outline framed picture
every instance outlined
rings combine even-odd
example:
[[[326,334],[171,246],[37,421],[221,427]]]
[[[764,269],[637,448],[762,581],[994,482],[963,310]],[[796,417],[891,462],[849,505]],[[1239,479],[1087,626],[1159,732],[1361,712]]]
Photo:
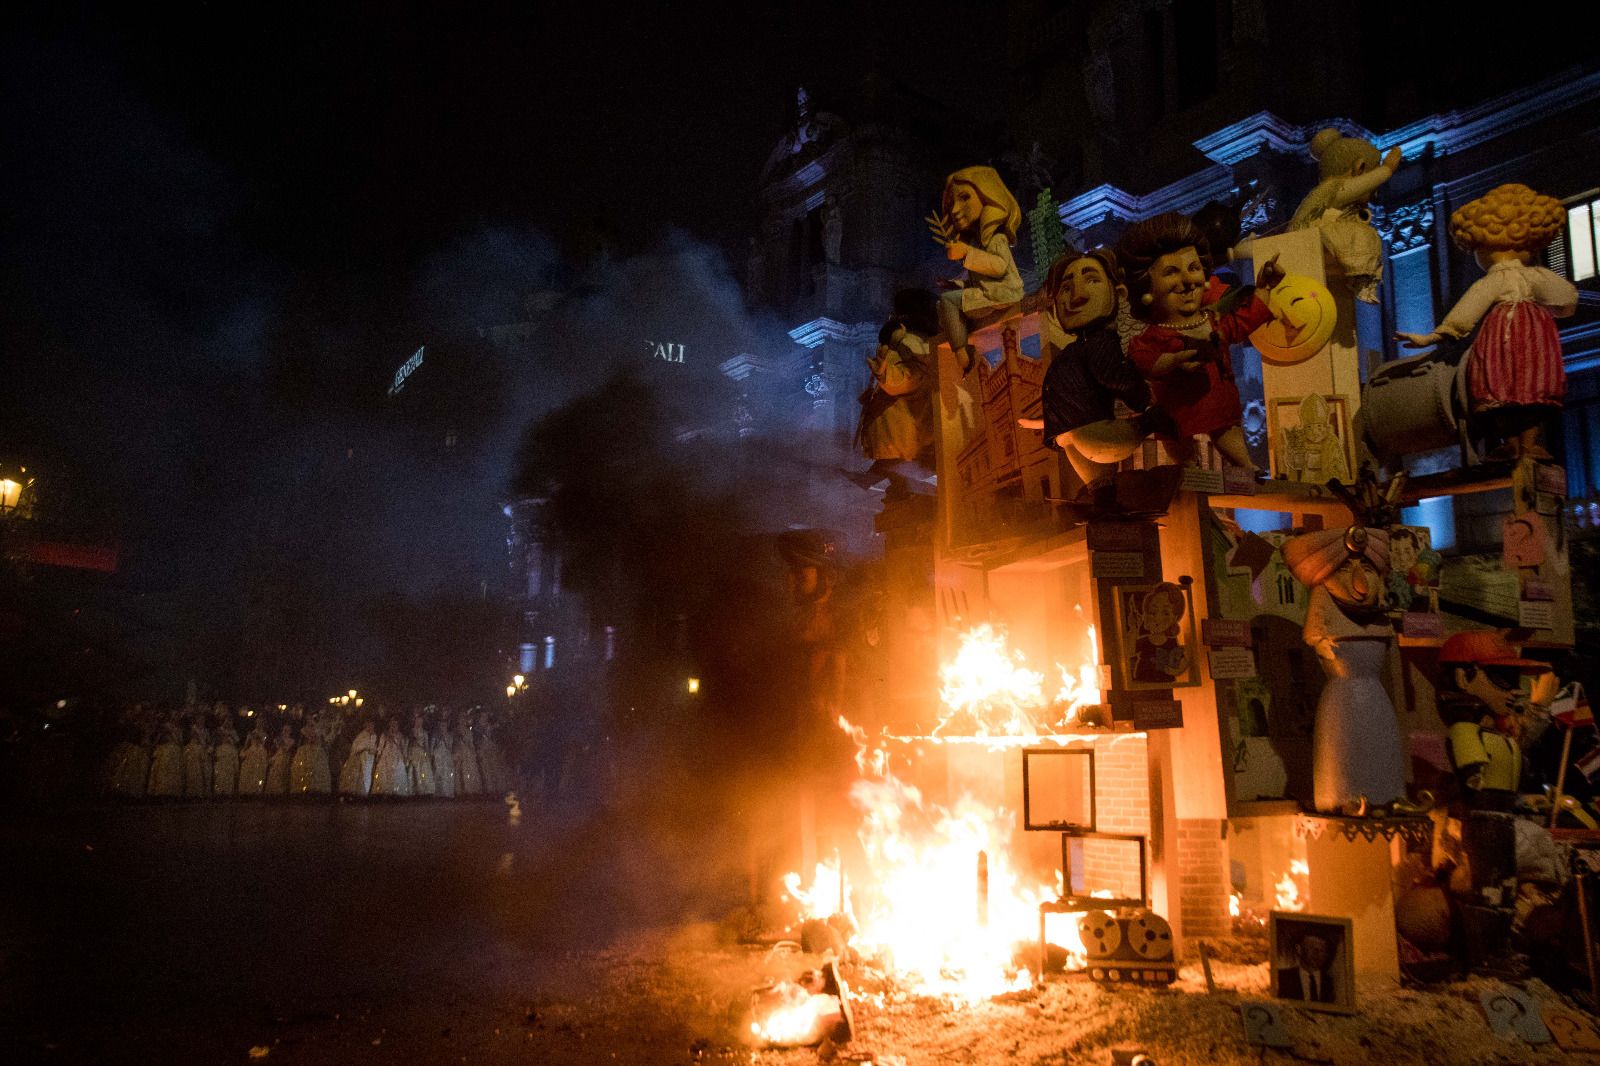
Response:
[[[1200,685],[1191,578],[1185,577],[1178,582],[1116,586],[1118,648],[1110,656],[1119,675],[1117,687],[1125,691],[1157,690]]]
[[[1272,471],[1274,476],[1296,481],[1324,484],[1335,477],[1348,484],[1354,477],[1355,459],[1350,427],[1349,404],[1346,397],[1313,394],[1305,397],[1274,399],[1269,408]]]
[[[1269,934],[1272,992],[1275,997],[1308,1009],[1345,1013],[1355,1011],[1353,941],[1353,921],[1347,918],[1278,911],[1271,911],[1269,919]]]
[[[1391,569],[1386,579],[1391,607],[1402,612],[1437,613],[1437,598],[1442,558],[1431,546],[1431,531],[1428,527],[1397,525],[1389,528],[1390,540]]]
[[[1095,804],[1095,765],[1093,748],[1085,747],[1067,748],[1024,748],[1022,774],[1024,829],[1061,832],[1096,831]]]

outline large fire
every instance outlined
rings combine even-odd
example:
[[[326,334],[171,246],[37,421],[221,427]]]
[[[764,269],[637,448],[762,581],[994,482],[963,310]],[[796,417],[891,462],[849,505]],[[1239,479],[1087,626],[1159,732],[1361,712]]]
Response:
[[[984,624],[963,635],[955,659],[942,670],[941,718],[926,737],[873,737],[841,717],[838,724],[856,741],[859,778],[850,789],[864,865],[846,877],[837,858],[817,865],[808,883],[800,874],[787,875],[785,889],[807,919],[842,914],[856,931],[851,944],[909,991],[965,1003],[1029,986],[1035,954],[1018,950],[1023,945],[1037,945],[1041,902],[1061,895],[1061,871],[1043,875],[1025,870],[1017,844],[1020,829],[1018,812],[963,790],[946,804],[932,801],[903,775],[925,743],[1005,752],[1023,745],[1086,739],[1063,735],[1081,707],[1099,701],[1092,626],[1088,633],[1089,662],[1071,669],[1057,666],[1062,683],[1053,697],[1045,695],[1045,675],[1029,668],[1020,653],[1009,650],[1004,632]],[[1074,921],[1052,928],[1052,941],[1067,949],[1069,965],[1082,962],[1083,948]]]

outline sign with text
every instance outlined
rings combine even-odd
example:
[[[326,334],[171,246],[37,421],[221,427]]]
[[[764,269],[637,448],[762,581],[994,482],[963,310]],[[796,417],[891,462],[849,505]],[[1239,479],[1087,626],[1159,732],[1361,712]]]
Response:
[[[1554,629],[1554,603],[1547,601],[1520,600],[1519,605],[1518,624],[1520,628],[1537,629]]]
[[[1144,731],[1161,729],[1182,728],[1184,723],[1181,702],[1175,700],[1138,700],[1133,702],[1133,722],[1135,730]]]
[[[1227,494],[1248,495],[1255,495],[1258,487],[1255,472],[1244,468],[1229,466],[1222,470],[1224,490]]]
[[[1444,635],[1442,614],[1418,612],[1407,612],[1402,617],[1402,635],[1406,637],[1426,639],[1442,639]]]
[[[1209,660],[1210,672],[1213,680],[1234,680],[1255,677],[1258,673],[1253,651],[1247,647],[1226,646],[1214,648],[1209,652]]]
[[[647,347],[651,358],[670,363],[684,364],[686,349],[684,344],[679,342],[669,342],[647,341]]]
[[[1224,477],[1222,471],[1193,467],[1183,467],[1180,484],[1181,490],[1209,494],[1222,494],[1224,487]]]
[[[411,375],[424,363],[425,346],[419,348],[395,372],[391,384],[388,389],[388,395],[392,397],[401,390]]]
[[[1202,644],[1211,647],[1238,647],[1247,648],[1253,646],[1253,636],[1249,622],[1242,620],[1218,618],[1206,618],[1201,622]]]
[[[1142,578],[1146,577],[1144,553],[1140,552],[1107,551],[1091,553],[1092,575],[1099,578]]]

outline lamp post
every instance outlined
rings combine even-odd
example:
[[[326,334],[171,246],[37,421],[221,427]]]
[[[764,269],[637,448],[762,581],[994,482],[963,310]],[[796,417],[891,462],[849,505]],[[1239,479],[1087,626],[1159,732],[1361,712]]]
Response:
[[[28,473],[27,467],[22,466],[14,468],[0,468],[0,518],[30,518],[32,513],[35,478]]]

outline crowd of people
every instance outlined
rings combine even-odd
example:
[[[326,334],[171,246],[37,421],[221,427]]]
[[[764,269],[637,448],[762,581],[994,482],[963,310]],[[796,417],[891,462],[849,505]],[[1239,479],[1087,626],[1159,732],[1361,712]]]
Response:
[[[298,705],[264,712],[241,707],[236,713],[222,704],[164,712],[138,705],[124,714],[122,738],[111,752],[104,774],[107,792],[127,799],[231,799],[245,797],[378,797],[499,798],[514,787],[513,772],[495,738],[496,716],[478,707],[453,713],[430,707],[407,716],[335,704],[311,714]]]

